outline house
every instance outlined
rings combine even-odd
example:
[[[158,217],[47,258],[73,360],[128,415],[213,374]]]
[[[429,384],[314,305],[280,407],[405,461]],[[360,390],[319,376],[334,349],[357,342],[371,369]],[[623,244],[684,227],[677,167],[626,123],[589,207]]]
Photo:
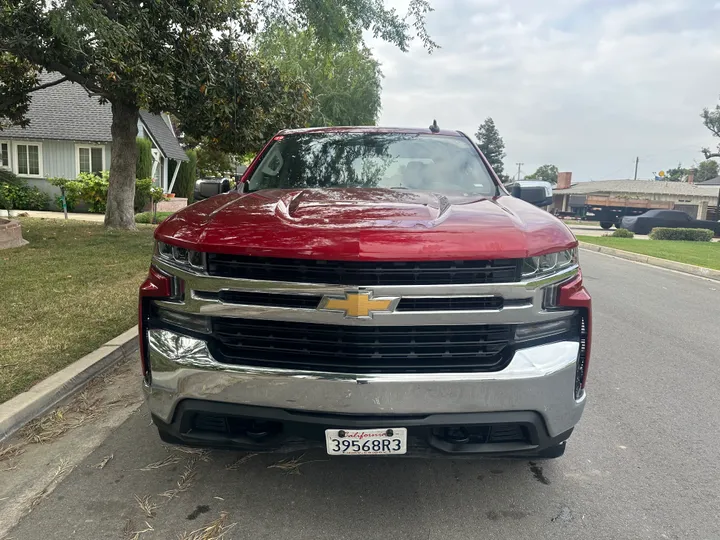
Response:
[[[698,182],[697,185],[702,186],[720,186],[720,176],[703,181],[704,182]]]
[[[97,97],[91,97],[84,88],[77,84],[67,81],[33,93],[28,113],[29,125],[25,128],[16,126],[0,131],[0,166],[8,168],[31,184],[54,195],[58,190],[45,179],[54,177],[75,178],[82,172],[98,172],[110,169],[111,157],[111,129],[112,115],[110,104],[100,104]],[[165,192],[169,192],[174,180],[169,173],[170,161],[180,162],[188,159],[178,142],[167,114],[157,115],[141,110],[138,125],[138,136],[149,138],[152,142],[153,164],[152,175],[157,185],[162,186]],[[60,75],[52,73],[41,75],[41,83],[46,83],[59,79]]]
[[[575,207],[583,206],[585,197],[592,195],[609,196],[626,199],[644,199],[652,201],[672,202],[675,209],[681,210],[698,219],[706,219],[709,215],[714,217],[719,195],[720,187],[705,184],[695,184],[684,182],[640,180],[600,180],[575,183],[566,187],[559,181],[553,192],[553,207],[563,212],[568,211]]]

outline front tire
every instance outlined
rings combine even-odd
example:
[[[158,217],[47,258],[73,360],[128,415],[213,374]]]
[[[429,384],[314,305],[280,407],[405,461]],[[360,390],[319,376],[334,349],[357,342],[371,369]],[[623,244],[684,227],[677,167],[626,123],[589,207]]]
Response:
[[[611,229],[613,225],[613,223],[611,222],[600,222],[600,225],[602,229],[607,230]]]

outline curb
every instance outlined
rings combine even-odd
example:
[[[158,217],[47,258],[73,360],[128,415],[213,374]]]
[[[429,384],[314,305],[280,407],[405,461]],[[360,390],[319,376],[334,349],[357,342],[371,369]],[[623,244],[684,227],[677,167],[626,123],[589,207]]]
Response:
[[[138,331],[136,326],[123,333],[77,361],[33,386],[32,388],[0,405],[0,442],[7,439],[28,422],[42,415],[64,400],[82,389],[90,380],[121,361],[127,358],[138,349]]]
[[[585,242],[579,242],[579,247],[587,250],[601,253],[632,261],[646,264],[688,274],[713,280],[720,281],[720,270],[716,270],[660,258],[616,249]]]

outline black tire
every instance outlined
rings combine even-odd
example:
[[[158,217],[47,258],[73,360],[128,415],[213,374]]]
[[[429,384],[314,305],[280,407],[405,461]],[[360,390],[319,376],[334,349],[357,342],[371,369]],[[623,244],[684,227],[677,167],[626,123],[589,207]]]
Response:
[[[607,230],[611,229],[613,225],[613,223],[611,222],[600,222],[600,225],[602,229]]]

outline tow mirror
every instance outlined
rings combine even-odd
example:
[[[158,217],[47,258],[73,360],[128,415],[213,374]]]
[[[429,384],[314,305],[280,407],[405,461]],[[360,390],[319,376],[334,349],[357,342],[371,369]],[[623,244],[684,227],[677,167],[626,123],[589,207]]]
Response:
[[[539,207],[544,207],[552,204],[552,190],[549,195],[546,187],[540,186],[522,186],[516,182],[512,187],[511,194],[512,196]]]

